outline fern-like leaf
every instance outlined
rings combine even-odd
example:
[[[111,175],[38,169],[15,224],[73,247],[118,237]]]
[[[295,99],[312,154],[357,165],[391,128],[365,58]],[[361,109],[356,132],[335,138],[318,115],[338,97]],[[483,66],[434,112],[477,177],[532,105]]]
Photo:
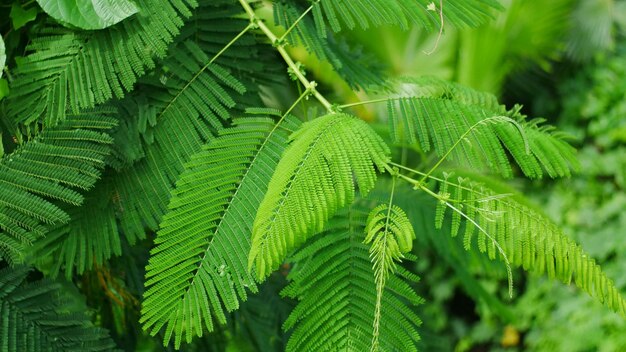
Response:
[[[508,178],[513,174],[508,154],[510,154],[526,176],[533,178],[541,178],[545,171],[550,177],[569,176],[572,169],[579,169],[579,164],[573,148],[563,140],[564,135],[552,131],[552,127],[543,124],[543,119],[526,120],[526,116],[519,113],[519,107],[507,111],[492,95],[474,91],[456,84],[429,78],[420,88],[422,93],[415,97],[391,99],[388,104],[390,130],[395,142],[419,146],[425,152],[432,150],[440,157],[449,155],[452,160],[475,168],[492,170]]]
[[[268,118],[252,117],[234,120],[235,127],[220,131],[220,137],[208,144],[185,165],[186,170],[180,177],[169,206],[170,211],[164,216],[147,269],[142,321],[145,327],[156,333],[166,323],[165,345],[173,333],[176,346],[185,338],[189,343],[193,335],[202,336],[204,326],[213,331],[214,315],[220,324],[226,323],[222,303],[228,312],[239,308],[239,300],[247,300],[246,288],[257,293],[256,284],[247,270],[246,261],[250,246],[249,236],[257,209],[281,154],[287,144],[288,131],[299,125],[290,117],[278,125]]]
[[[283,290],[282,295],[298,299],[299,303],[284,324],[284,329],[293,329],[286,351],[327,351],[331,350],[354,351],[368,351],[373,337],[374,314],[377,297],[377,286],[367,247],[364,243],[365,223],[368,209],[359,204],[354,204],[350,208],[340,211],[328,224],[324,231],[310,240],[305,247],[296,253],[291,260],[297,263],[288,278],[292,282]],[[387,351],[417,351],[416,342],[420,339],[416,329],[420,323],[414,307],[423,301],[408,284],[418,278],[399,265],[395,275],[388,276],[382,297],[379,338],[380,349]]]
[[[38,267],[41,265],[46,268],[48,277],[55,278],[63,271],[67,280],[71,280],[74,274],[80,275],[95,266],[102,266],[112,255],[122,255],[122,240],[120,236],[121,231],[115,217],[121,210],[119,202],[119,195],[112,187],[109,177],[106,173],[94,189],[85,194],[85,202],[79,207],[72,207],[66,210],[71,219],[68,223],[63,223],[50,227],[45,237],[35,242],[27,251],[27,257],[26,261]],[[50,258],[55,258],[51,263]]]
[[[115,143],[112,156],[106,162],[116,169],[106,173],[103,179],[87,197],[80,213],[72,214],[72,222],[54,229],[32,254],[34,258],[60,258],[49,273],[55,275],[64,270],[66,277],[81,273],[119,253],[123,235],[130,244],[145,237],[145,230],[156,231],[170,199],[170,193],[190,156],[200,151],[202,147],[230,117],[232,102],[254,106],[261,103],[256,94],[239,95],[243,85],[254,88],[258,82],[270,83],[273,71],[265,68],[271,59],[256,56],[262,47],[252,34],[244,35],[227,51],[210,65],[211,58],[227,43],[245,28],[248,23],[235,17],[242,11],[239,5],[220,0],[201,4],[183,29],[179,40],[170,47],[171,55],[162,63],[163,69],[141,80],[134,93],[118,104],[120,112],[120,126],[114,133]],[[260,64],[248,64],[242,69],[236,69],[237,62],[251,56],[264,61]],[[229,66],[238,78],[234,79],[230,74],[218,76],[213,72],[225,74]],[[230,98],[217,97],[214,92],[226,93]]]
[[[283,155],[257,213],[253,229],[251,251],[249,257],[249,268],[256,267],[258,277],[262,279],[269,275],[273,269],[279,265],[287,254],[305,241],[309,236],[322,230],[327,220],[339,209],[351,203],[355,196],[355,180],[361,194],[366,194],[373,188],[376,177],[375,166],[382,171],[388,160],[389,149],[378,135],[363,121],[345,114],[330,114],[306,123],[290,136],[291,144]]]
[[[379,345],[379,340],[382,298],[386,282],[389,275],[394,275],[396,268],[396,262],[401,261],[404,257],[404,253],[410,252],[412,248],[412,243],[415,236],[412,225],[404,212],[400,207],[389,204],[381,204],[372,210],[369,215],[366,223],[364,244],[370,244],[370,256],[373,266],[376,285],[376,302],[374,318],[374,327],[371,351],[378,351]]]
[[[57,203],[81,205],[84,199],[80,192],[90,189],[99,178],[105,157],[110,151],[111,137],[103,132],[109,132],[118,122],[111,116],[115,112],[109,109],[102,109],[96,112],[86,112],[72,116],[62,124],[42,132],[37,137],[21,146],[12,153],[3,157],[0,162],[0,257],[12,262],[20,262],[23,258],[21,247],[44,235],[48,225],[68,222],[71,218]]]
[[[183,25],[183,19],[191,15],[190,9],[196,6],[195,0],[162,0],[156,1],[138,0],[137,4],[141,13],[106,30],[87,32],[77,32],[55,26],[46,26],[27,48],[28,54],[19,64],[15,72],[17,78],[12,82],[9,106],[9,112],[14,121],[27,124],[37,121],[42,121],[50,127],[66,118],[66,111],[77,113],[80,109],[89,108],[105,102],[113,97],[119,98],[132,89],[138,78],[144,75],[147,70],[155,67],[155,58],[165,57],[168,45],[179,32],[179,28]]]
[[[443,11],[444,22],[458,28],[469,27],[475,27],[492,18],[491,12],[495,9],[502,9],[497,1],[489,0],[476,0],[453,2],[443,2],[443,8],[439,8],[439,4],[435,2],[436,6],[435,11],[428,11],[428,6],[434,3],[430,0],[369,0],[357,3],[347,0],[320,0],[314,4],[313,12],[318,29],[318,33],[323,36],[327,31],[326,27],[329,26],[335,33],[345,28],[350,29],[358,27],[365,30],[371,26],[394,25],[406,29],[413,25],[418,25],[429,30],[440,27],[440,21],[437,12]]]
[[[477,245],[479,251],[488,255],[492,259],[502,256],[498,249],[501,248],[511,264],[540,274],[547,273],[548,277],[558,279],[569,284],[573,278],[576,285],[616,312],[626,316],[626,302],[614,284],[602,271],[599,265],[583,251],[581,247],[568,237],[550,220],[532,207],[518,200],[514,193],[503,194],[469,178],[462,178],[457,182],[439,179],[438,184],[447,183],[449,189],[454,189],[455,198],[449,198],[443,201],[448,209],[446,213],[453,211],[465,213],[462,221],[466,227],[464,242],[467,250]],[[457,228],[452,227],[452,236],[456,235]],[[494,180],[490,184],[498,185]],[[472,209],[471,214],[466,210]]]
[[[22,266],[0,270],[0,332],[0,345],[3,351],[70,351],[83,352],[110,351],[114,349],[115,345],[108,335],[107,331],[94,326],[85,313],[87,308],[84,303],[69,295],[60,284],[52,282],[46,279],[34,282],[27,282],[27,277],[31,269]]]
[[[300,17],[305,8],[293,2],[278,2],[273,5],[275,23],[288,28],[299,19],[298,25],[288,34],[287,39],[294,44],[299,44],[303,46],[321,60],[327,61],[344,80],[354,88],[360,87],[365,88],[372,86],[384,86],[385,84],[380,67],[374,65],[377,61],[373,58],[359,51],[355,45],[330,33],[324,38],[318,36],[314,20],[311,16]],[[319,9],[316,5],[313,9]]]
[[[154,126],[148,128],[150,135],[149,139],[144,132],[141,148],[146,157],[120,172],[119,176],[114,176],[113,186],[118,192],[123,213],[121,220],[122,229],[131,243],[145,236],[145,228],[156,230],[163,214],[166,212],[171,190],[180,174],[184,169],[184,164],[208,141],[213,139],[216,133],[230,117],[231,110],[236,104],[234,98],[243,93],[245,87],[225,69],[215,62],[209,65],[210,58],[192,42],[186,41],[174,49],[172,56],[164,63],[169,72],[163,81],[152,79],[144,83],[150,91],[150,95],[131,103],[141,104],[136,109],[142,109],[145,103],[154,108],[148,113],[154,115],[147,120],[154,119]]]

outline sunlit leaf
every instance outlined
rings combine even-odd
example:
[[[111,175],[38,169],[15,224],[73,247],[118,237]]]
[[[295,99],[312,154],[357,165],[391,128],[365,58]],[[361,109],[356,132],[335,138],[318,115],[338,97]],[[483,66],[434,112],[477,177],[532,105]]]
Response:
[[[102,29],[113,25],[125,19],[138,12],[137,6],[133,3],[127,0],[37,0],[42,9],[48,14],[65,25],[68,24],[83,29]]]

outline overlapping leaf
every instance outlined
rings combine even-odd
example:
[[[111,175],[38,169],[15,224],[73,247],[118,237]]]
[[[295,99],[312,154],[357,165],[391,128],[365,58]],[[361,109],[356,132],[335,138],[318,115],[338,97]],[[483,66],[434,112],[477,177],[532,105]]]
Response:
[[[322,230],[330,217],[339,209],[349,204],[354,200],[357,186],[360,194],[366,194],[373,188],[376,177],[375,167],[382,171],[388,160],[389,149],[378,135],[363,121],[345,114],[330,114],[306,123],[290,137],[291,143],[280,160],[256,216],[253,229],[251,251],[249,257],[249,268],[255,267],[260,280],[267,277],[282,261],[288,252],[305,242],[308,237]]]

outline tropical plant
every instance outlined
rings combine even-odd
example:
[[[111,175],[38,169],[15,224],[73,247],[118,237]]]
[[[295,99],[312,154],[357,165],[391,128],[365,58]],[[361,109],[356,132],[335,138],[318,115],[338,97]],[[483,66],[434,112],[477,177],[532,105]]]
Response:
[[[502,7],[494,0],[441,2],[397,0],[343,1],[202,1],[182,0],[90,2],[79,14],[66,11],[80,5],[67,1],[38,1],[43,11],[30,20],[33,24],[18,31],[5,14],[2,23],[16,30],[6,35],[8,94],[1,95],[0,226],[0,346],[8,350],[72,349],[109,350],[114,343],[84,317],[68,319],[67,315],[86,308],[66,306],[78,287],[95,310],[95,325],[107,327],[118,346],[131,351],[152,342],[136,326],[175,349],[245,349],[410,351],[420,349],[419,284],[415,269],[417,244],[433,246],[452,265],[462,266],[458,248],[500,262],[508,280],[509,297],[514,295],[514,267],[573,283],[614,311],[626,316],[626,300],[592,258],[525,197],[498,179],[524,176],[531,179],[569,177],[580,165],[565,135],[539,119],[526,117],[519,106],[505,108],[493,95],[433,77],[405,77],[392,82],[344,33],[356,28],[392,26],[438,32],[474,27],[489,21]],[[293,59],[298,47],[327,63],[353,89],[376,93],[383,98],[341,104],[307,75],[305,66]],[[388,105],[376,124],[356,117],[354,108],[379,102]],[[468,289],[490,299],[468,278]],[[286,85],[298,91],[296,99],[284,94]]]

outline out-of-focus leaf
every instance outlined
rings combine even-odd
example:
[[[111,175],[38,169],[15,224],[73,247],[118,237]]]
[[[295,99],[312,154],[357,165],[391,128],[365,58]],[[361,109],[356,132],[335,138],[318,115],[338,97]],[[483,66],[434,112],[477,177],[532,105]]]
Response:
[[[0,101],[5,97],[7,96],[9,92],[9,88],[8,83],[5,79],[0,79]]]
[[[2,75],[6,59],[5,46],[2,37],[0,37],[0,77],[2,77]]]
[[[101,29],[106,28],[119,22],[138,12],[137,6],[130,1],[126,0],[37,0],[42,9],[49,15],[65,25],[69,25],[88,30]]]
[[[24,9],[21,4],[16,2],[12,4],[10,16],[12,23],[14,29],[18,29],[22,27],[35,19],[38,13],[38,10],[36,6],[28,9]]]

